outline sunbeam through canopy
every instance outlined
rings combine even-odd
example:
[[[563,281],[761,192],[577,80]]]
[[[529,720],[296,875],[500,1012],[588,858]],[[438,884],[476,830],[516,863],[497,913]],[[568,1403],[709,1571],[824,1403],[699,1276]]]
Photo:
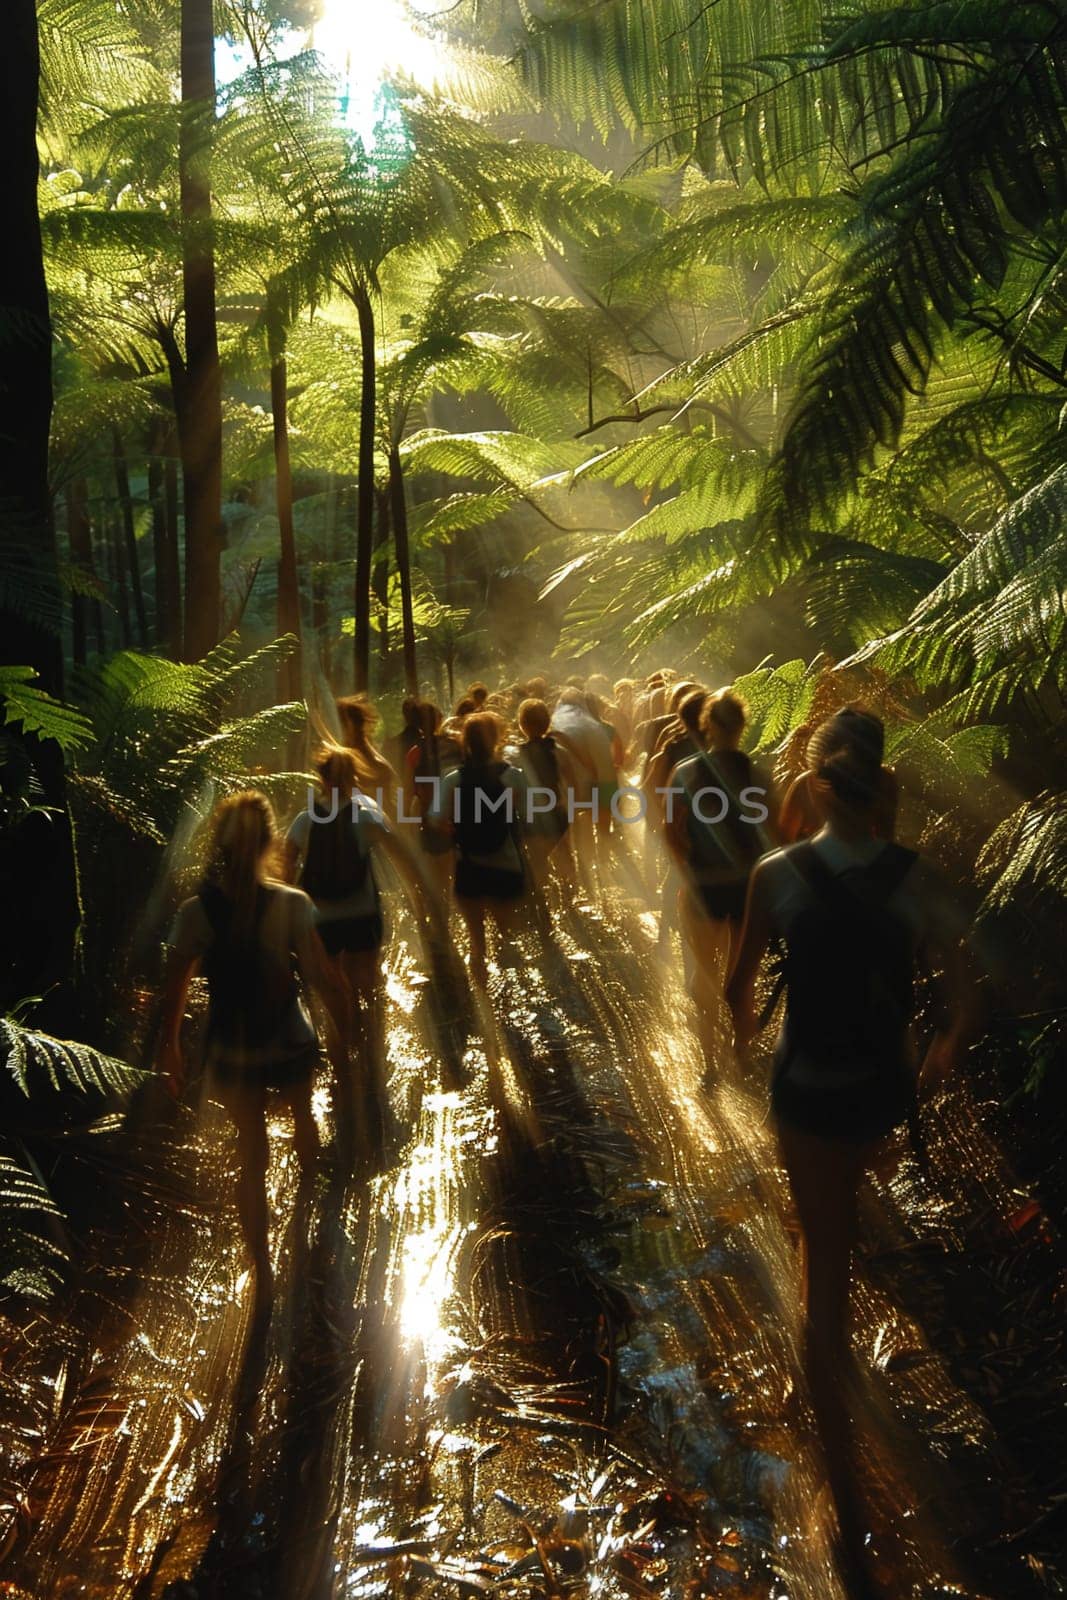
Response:
[[[324,0],[312,37],[314,46],[339,81],[342,120],[368,147],[372,146],[386,110],[385,87],[388,78],[398,76],[422,87],[431,87],[440,71],[447,50],[442,40],[433,37],[426,26],[440,6],[416,7],[401,0]]]

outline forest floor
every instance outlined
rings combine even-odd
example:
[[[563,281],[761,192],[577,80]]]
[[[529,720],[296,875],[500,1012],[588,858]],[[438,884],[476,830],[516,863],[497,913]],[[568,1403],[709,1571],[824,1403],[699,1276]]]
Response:
[[[0,1550],[0,1594],[8,1600],[222,1600],[374,1600],[384,1596],[633,1597],[840,1600],[830,1554],[830,1517],[797,1384],[797,1243],[765,1113],[765,1071],[747,1080],[724,1045],[719,1071],[706,1075],[675,950],[657,954],[654,918],[639,903],[616,894],[563,911],[549,936],[528,929],[513,965],[494,967],[487,1003],[474,1004],[421,952],[394,935],[387,949],[387,1067],[399,1134],[396,1160],[376,1175],[331,1172],[302,1185],[284,1122],[272,1126],[271,1186],[278,1290],[270,1324],[255,1320],[232,1196],[234,1145],[222,1112],[206,1097],[179,1109],[148,1092],[126,1118],[71,1137],[65,1159],[85,1164],[99,1201],[85,1224],[85,1267],[62,1321],[42,1316],[6,1330],[0,1421],[7,1531]],[[891,1597],[1011,1600],[1065,1593],[1063,1448],[1065,1250],[1039,1204],[1017,1183],[994,1136],[996,1109],[959,1081],[925,1114],[930,1174],[907,1151],[865,1194],[855,1313],[856,1400],[877,1559]],[[316,1094],[328,1138],[328,1093]]]

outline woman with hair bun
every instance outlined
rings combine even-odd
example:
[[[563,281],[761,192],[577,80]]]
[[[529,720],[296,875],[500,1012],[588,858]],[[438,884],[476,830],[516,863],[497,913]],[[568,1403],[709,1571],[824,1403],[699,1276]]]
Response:
[[[912,1031],[914,973],[920,948],[928,949],[945,982],[948,1020],[927,1048],[921,1079],[940,1078],[960,1063],[972,1034],[973,1016],[961,945],[963,925],[936,876],[915,853],[878,837],[875,826],[885,792],[883,724],[874,716],[849,707],[817,728],[808,746],[813,796],[821,825],[813,838],[764,857],[752,875],[739,948],[727,988],[738,1046],[745,1048],[758,1029],[753,989],[764,953],[773,937],[785,944],[786,1015],[777,1050],[771,1099],[782,1160],[788,1176],[802,1235],[804,1262],[804,1366],[839,1522],[842,1561],[856,1593],[864,1592],[865,1520],[857,1489],[851,1421],[846,1400],[851,1260],[857,1225],[859,1184],[883,1151],[888,1135],[908,1122],[916,1102],[916,1057]]]
[[[782,765],[785,770],[780,781],[788,784],[779,810],[777,828],[779,838],[787,845],[812,836],[822,823],[813,788],[813,774],[810,769],[809,747],[813,729],[808,725],[803,725],[792,732],[782,752]],[[871,812],[872,833],[883,839],[892,840],[895,836],[899,791],[895,773],[882,764],[878,781],[878,800]],[[865,714],[854,707],[845,707],[836,714],[839,718]]]
[[[317,992],[326,1004],[331,1024],[331,1055],[340,1056],[345,1001],[316,932],[313,906],[307,895],[271,876],[279,841],[270,800],[257,790],[225,798],[214,813],[208,871],[196,896],[181,904],[169,935],[170,954],[163,999],[159,1065],[175,1095],[182,1093],[186,1074],[180,1034],[190,980],[199,969],[207,981],[209,995],[205,1050],[205,1070],[236,1126],[240,1167],[236,1202],[255,1272],[257,1303],[265,1307],[272,1297],[266,1188],[268,1153],[266,1114],[268,1092],[276,1092],[293,1117],[295,1148],[305,1177],[310,1175],[320,1149],[311,1107],[311,1086],[320,1047],[300,986]]]

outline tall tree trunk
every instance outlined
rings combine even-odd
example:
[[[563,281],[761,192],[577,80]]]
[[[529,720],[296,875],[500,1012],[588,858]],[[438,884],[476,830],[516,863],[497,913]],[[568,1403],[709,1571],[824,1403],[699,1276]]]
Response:
[[[182,586],[179,543],[180,537],[179,458],[176,426],[167,433],[163,471],[163,506],[165,537],[163,577],[167,623],[166,637],[168,653],[174,661],[181,659],[183,652]]]
[[[157,649],[168,653],[166,605],[163,589],[163,571],[166,558],[166,528],[163,498],[164,469],[159,450],[160,439],[158,429],[151,442],[147,470],[147,492],[152,522],[153,565],[155,577],[154,588],[154,641]]]
[[[119,626],[119,643],[122,649],[129,649],[132,644],[132,633],[127,575],[122,538],[118,522],[109,518],[104,523],[104,532],[106,567],[116,599],[116,609]]]
[[[375,498],[374,463],[376,419],[376,359],[374,310],[369,294],[361,285],[352,294],[358,317],[361,342],[361,386],[357,515],[357,538],[354,607],[355,692],[365,692],[369,687],[371,582],[373,555],[373,522]]]
[[[52,401],[50,317],[37,206],[39,166],[36,136],[39,71],[39,52],[35,0],[11,0],[4,12],[4,46],[0,54],[0,138],[5,157],[5,238],[0,254],[0,324],[3,330],[3,366],[0,381],[0,535],[13,570],[9,593],[0,595],[0,659],[35,667],[46,689],[62,693],[62,605],[48,477],[48,448]]]
[[[115,478],[120,510],[127,568],[129,575],[139,642],[142,650],[147,651],[150,646],[136,534],[134,511],[130,487],[129,476],[121,434],[116,429],[113,438]]]
[[[335,665],[329,613],[329,579],[328,567],[337,557],[336,545],[339,541],[337,526],[337,494],[333,474],[328,474],[325,489],[324,528],[321,558],[313,564],[311,582],[311,624],[315,634],[319,661],[322,671],[328,682],[332,680]]]
[[[63,610],[48,473],[49,436],[52,406],[51,327],[37,204],[38,178],[37,118],[40,63],[35,0],[7,0],[0,64],[0,148],[4,153],[4,239],[0,254],[0,325],[4,342],[0,377],[0,538],[9,567],[20,579],[0,599],[0,662],[35,667],[44,688],[57,695],[63,694]],[[79,909],[63,755],[57,743],[26,735],[22,741],[53,813],[37,809],[0,839],[0,882],[12,913],[0,920],[0,1011],[29,994],[48,995],[48,1002],[38,1011],[38,1025],[67,1036],[72,1032],[68,988]]]
[[[277,305],[268,305],[268,330],[271,363],[270,374],[276,490],[276,504],[279,527],[279,557],[277,577],[277,636],[294,635],[298,641],[297,648],[282,666],[279,676],[279,692],[284,701],[299,699],[302,677],[300,653],[301,627],[300,598],[293,511],[293,488],[288,427],[288,394],[285,325]]]
[[[391,514],[390,491],[388,486],[376,490],[377,522],[377,533],[373,579],[374,592],[378,602],[381,619],[379,638],[379,665],[380,681],[383,686],[389,684],[390,674],[391,642],[389,620],[389,547],[391,536]]]
[[[389,483],[396,562],[400,581],[401,597],[405,686],[408,696],[418,695],[418,679],[409,537],[404,479],[399,447],[393,443],[389,453]]]
[[[71,566],[88,577],[92,571],[92,554],[90,533],[85,504],[85,486],[81,479],[68,484],[65,493],[68,541]],[[75,588],[71,600],[72,628],[72,656],[75,666],[84,666],[87,659],[87,598]]]
[[[222,520],[222,401],[216,310],[216,267],[212,236],[211,163],[216,100],[213,0],[181,0],[181,74],[182,96],[179,156],[186,344],[185,374],[177,410],[183,469],[186,549],[184,653],[187,660],[198,660],[217,643],[220,628]]]

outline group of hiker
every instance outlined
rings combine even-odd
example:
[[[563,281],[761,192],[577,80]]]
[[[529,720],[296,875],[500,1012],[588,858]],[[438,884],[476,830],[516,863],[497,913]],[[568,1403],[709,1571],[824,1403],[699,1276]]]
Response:
[[[722,1019],[731,1016],[735,1047],[743,1053],[769,1016],[765,956],[779,953],[786,1006],[774,1058],[771,1105],[804,1245],[805,1370],[837,1510],[844,1560],[862,1566],[863,1539],[842,1373],[847,1363],[849,1279],[861,1179],[881,1158],[892,1133],[914,1122],[919,1085],[958,1066],[976,1029],[956,912],[936,873],[894,839],[898,795],[878,717],[851,705],[788,741],[793,767],[773,782],[745,754],[746,706],[730,689],[714,690],[665,670],[641,680],[572,679],[554,689],[543,676],[495,692],[474,683],[449,714],[428,698],[405,701],[400,730],[379,748],[374,710],[364,697],[340,698],[332,731],[315,759],[313,792],[283,836],[264,793],[232,794],[215,811],[203,883],[172,924],[160,1061],[176,1093],[185,1079],[181,1031],[190,981],[199,970],[208,982],[205,1067],[238,1132],[240,1164],[238,1205],[262,1303],[270,1303],[271,1273],[266,1189],[268,1096],[274,1092],[291,1111],[300,1166],[313,1174],[320,1152],[310,1093],[321,1050],[308,1000],[318,996],[324,1048],[356,1122],[376,1121],[380,1153],[388,1114],[380,979],[386,924],[378,860],[388,857],[406,893],[409,912],[439,944],[462,926],[474,991],[488,990],[490,928],[505,962],[521,929],[544,929],[569,906],[603,896],[611,883],[659,909],[661,955],[671,961],[675,931],[709,1069],[723,1049]],[[915,974],[921,951],[941,981],[944,1020],[918,1061],[913,1027]]]

